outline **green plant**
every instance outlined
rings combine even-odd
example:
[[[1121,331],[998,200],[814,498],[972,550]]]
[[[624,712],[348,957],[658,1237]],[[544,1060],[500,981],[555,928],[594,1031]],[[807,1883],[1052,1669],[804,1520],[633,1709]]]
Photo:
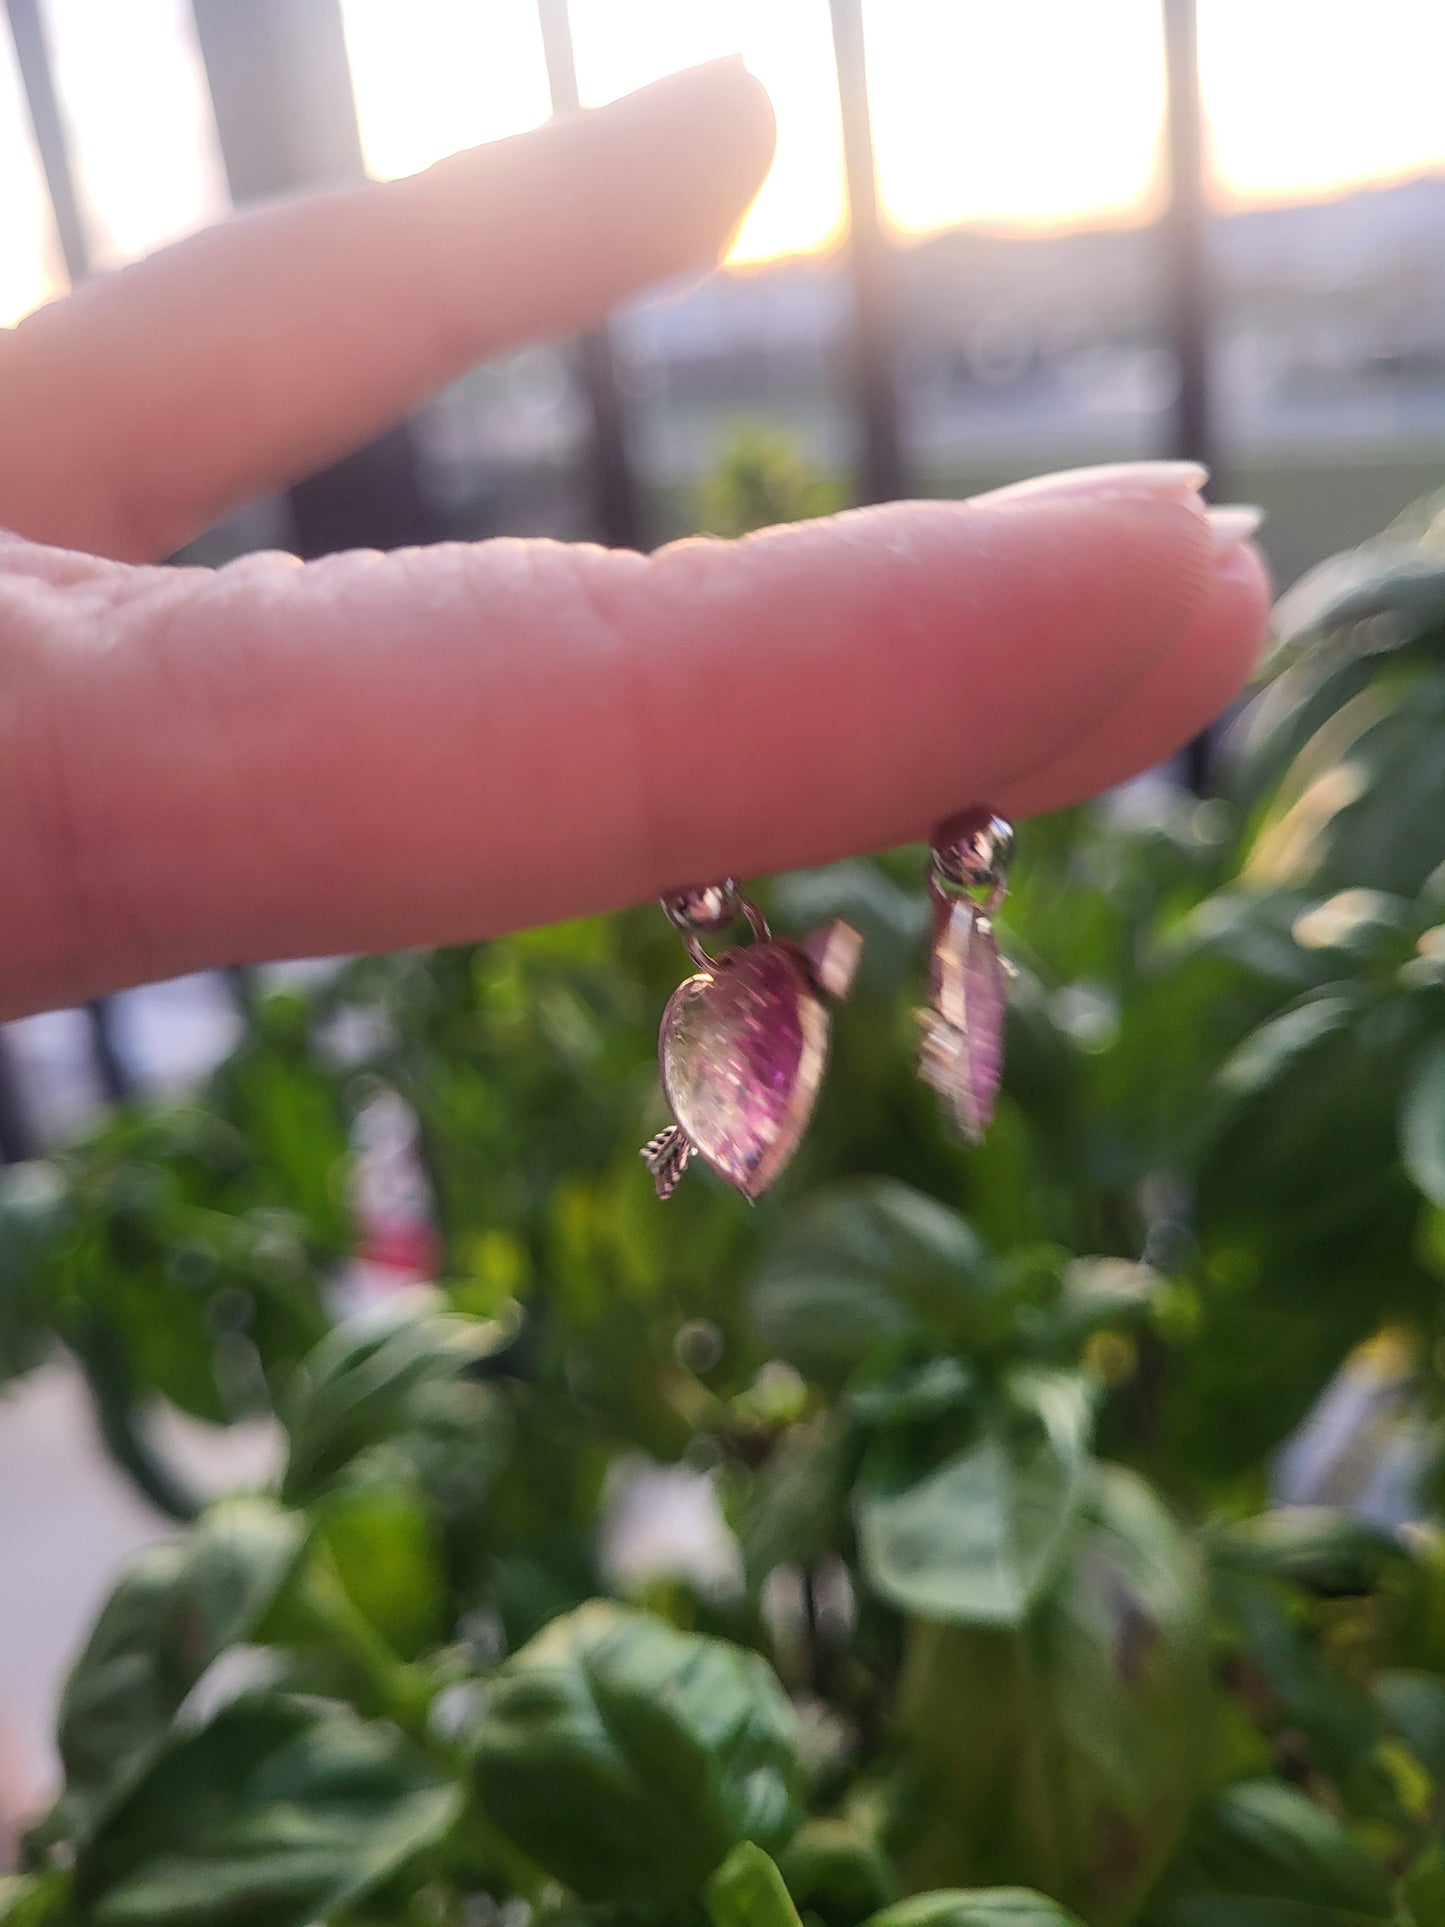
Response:
[[[798,454],[790,438],[759,422],[736,427],[716,466],[698,492],[697,521],[703,530],[716,535],[735,536],[778,523],[831,513],[844,506],[842,488],[820,477]]]
[[[209,1420],[274,1410],[290,1448],[275,1490],[214,1504],[121,1579],[70,1679],[60,1723],[66,1787],[0,1898],[14,1923],[458,1923],[529,1917],[550,1927],[1061,1927],[1428,1927],[1445,1919],[1445,1541],[1430,1523],[1390,1531],[1335,1507],[1271,1508],[1269,1463],[1337,1370],[1390,1375],[1417,1422],[1421,1519],[1437,1490],[1445,1229],[1445,576],[1428,514],[1295,597],[1296,655],[1235,731],[1221,796],[1106,808],[1031,825],[1004,934],[1018,970],[1005,1098],[986,1146],[959,1154],[908,1063],[923,911],[916,854],[779,879],[770,906],[788,927],[842,913],[870,938],[815,1129],[781,1192],[752,1212],[702,1178],[659,1208],[634,1150],[656,1125],[654,1022],[675,972],[676,944],[648,912],[429,955],[359,961],[309,997],[262,998],[246,1041],[193,1109],[133,1108],[56,1161],[10,1172],[0,1196],[0,1360],[15,1374],[62,1341],[89,1374],[105,1439],[136,1480],[177,1513],[195,1510],[149,1442],[146,1403],[161,1396]],[[436,1202],[441,1284],[421,1308],[332,1327],[328,1283],[349,1240],[346,1173],[351,1112],[379,1082],[413,1107]],[[732,1527],[733,1576],[673,1570],[625,1582],[608,1559],[606,1523],[619,1478],[648,1459],[693,1467]]]

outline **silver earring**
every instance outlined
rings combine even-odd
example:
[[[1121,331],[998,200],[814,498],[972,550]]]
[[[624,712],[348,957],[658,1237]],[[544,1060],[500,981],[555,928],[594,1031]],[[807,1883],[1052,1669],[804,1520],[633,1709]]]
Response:
[[[999,952],[991,919],[1006,895],[1006,874],[1015,841],[1011,824],[986,806],[975,805],[939,823],[932,836],[929,888],[933,909],[928,1008],[919,1013],[922,1034],[919,1075],[938,1094],[955,1128],[968,1143],[981,1142],[991,1120],[1002,1076],[1008,966]]]

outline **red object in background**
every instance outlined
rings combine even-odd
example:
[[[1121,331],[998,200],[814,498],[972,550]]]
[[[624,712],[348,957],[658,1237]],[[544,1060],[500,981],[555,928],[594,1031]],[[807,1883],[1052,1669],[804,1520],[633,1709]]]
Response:
[[[396,1273],[398,1284],[430,1281],[435,1277],[440,1256],[439,1244],[432,1226],[422,1219],[396,1217],[376,1220],[363,1226],[363,1234],[355,1255],[358,1264]]]
[[[367,1274],[369,1291],[380,1292],[435,1280],[442,1263],[442,1250],[435,1223],[433,1193],[421,1159],[415,1115],[397,1092],[380,1085],[352,1122],[352,1197],[359,1234],[354,1259],[355,1269]]]

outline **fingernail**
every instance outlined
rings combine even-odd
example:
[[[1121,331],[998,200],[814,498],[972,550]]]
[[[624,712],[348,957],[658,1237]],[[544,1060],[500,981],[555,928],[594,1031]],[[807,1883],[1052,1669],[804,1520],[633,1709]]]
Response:
[[[1224,554],[1255,534],[1264,520],[1264,511],[1254,504],[1211,506],[1206,512],[1217,556]]]
[[[1209,479],[1206,466],[1192,461],[1143,461],[1095,466],[1054,473],[1028,479],[996,492],[1006,497],[1076,494],[1094,497],[1138,493],[1190,495],[1199,491]]]

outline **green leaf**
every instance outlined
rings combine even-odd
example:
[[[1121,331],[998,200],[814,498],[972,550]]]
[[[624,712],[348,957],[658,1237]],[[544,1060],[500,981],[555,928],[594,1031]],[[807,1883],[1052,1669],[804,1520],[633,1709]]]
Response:
[[[1307,1062],[1323,1042],[1347,1034],[1359,1008],[1351,996],[1340,994],[1312,996],[1272,1018],[1246,1039],[1220,1072],[1220,1085],[1235,1099],[1250,1099],[1268,1091],[1303,1062]]]
[[[1205,1542],[1212,1562],[1219,1568],[1280,1579],[1331,1595],[1370,1591],[1390,1568],[1401,1563],[1408,1555],[1395,1534],[1339,1507],[1284,1507],[1210,1530]]]
[[[1202,1562],[1151,1491],[1132,1472],[1100,1466],[1052,1579],[1024,1626],[1007,1632],[915,1621],[909,1627],[898,1717],[919,1777],[900,1813],[895,1852],[908,1884],[920,1888],[1038,1883],[1095,1927],[1127,1921],[1172,1848],[1205,1778],[1211,1746]]]
[[[314,1243],[337,1256],[346,1251],[353,1235],[347,1185],[349,1138],[338,1073],[323,1067],[313,1049],[307,1003],[295,991],[271,991],[258,1001],[247,1036],[216,1073],[210,1094],[212,1105],[245,1135],[251,1166],[247,1181],[263,1201],[299,1212]]]
[[[318,1509],[317,1544],[331,1555],[336,1575],[352,1604],[403,1659],[414,1659],[428,1646],[440,1644],[449,1631],[445,1577],[435,1525],[417,1493],[402,1487],[359,1485],[331,1493]]]
[[[34,1161],[14,1165],[0,1172],[0,1382],[31,1369],[48,1351],[55,1318],[53,1299],[57,1251],[67,1223],[67,1197],[56,1165]]]
[[[769,1850],[782,1844],[794,1828],[792,1711],[775,1677],[761,1657],[720,1641],[675,1630],[651,1615],[595,1601],[554,1622],[502,1667],[491,1686],[474,1747],[478,1785],[486,1813],[523,1853],[586,1899],[687,1908],[733,1846],[747,1839]]]
[[[95,1927],[204,1927],[232,1920],[246,1927],[306,1927],[361,1898],[443,1837],[460,1810],[461,1789],[438,1776],[394,1729],[317,1703],[259,1697],[234,1702],[198,1732],[174,1739],[110,1815],[76,1861],[76,1895],[84,1919]]]
[[[865,1927],[1080,1927],[1076,1917],[1042,1894],[1024,1888],[995,1888],[991,1889],[945,1890],[915,1895],[871,1917]]]
[[[299,1368],[285,1415],[290,1437],[290,1453],[282,1493],[293,1502],[302,1502],[348,1473],[361,1455],[427,1420],[440,1390],[451,1385],[497,1349],[505,1336],[497,1325],[432,1312],[337,1328],[316,1348]]]
[[[992,1295],[984,1253],[964,1221],[937,1201],[894,1181],[875,1181],[820,1194],[786,1216],[780,1233],[755,1272],[750,1289],[750,1309],[761,1341],[819,1383],[836,1385],[884,1344],[927,1330],[959,1335],[972,1330]]]
[[[1379,1752],[1388,1732],[1359,1669],[1342,1665],[1321,1639],[1321,1618],[1337,1611],[1332,1604],[1286,1592],[1274,1577],[1241,1572],[1215,1564],[1213,1594],[1224,1633],[1237,1650],[1247,1703],[1257,1723],[1271,1734],[1290,1734],[1290,1744],[1300,1747],[1313,1770],[1335,1785],[1348,1810],[1357,1816],[1390,1822],[1399,1817],[1399,1801]],[[1257,1772],[1262,1764],[1258,1752],[1247,1748],[1240,1760],[1241,1771]],[[1390,1594],[1363,1609],[1377,1612]]]
[[[1089,1385],[1078,1373],[1015,1373],[999,1397],[980,1398],[969,1414],[965,1437],[939,1459],[934,1437],[883,1436],[869,1452],[855,1497],[856,1517],[864,1572],[878,1593],[903,1610],[924,1618],[987,1626],[1013,1626],[1021,1623],[1045,1583],[1084,1490],[1091,1418]]]
[[[1302,1420],[1328,1377],[1387,1318],[1411,1322],[1433,1316],[1440,1288],[1416,1249],[1422,1201],[1401,1169],[1397,1143],[1398,1081],[1408,1061],[1410,1015],[1402,1003],[1352,990],[1302,1003],[1255,1031],[1219,1075],[1212,1132],[1195,1168],[1195,1232],[1198,1243],[1197,1310],[1188,1345],[1178,1345],[1165,1378],[1160,1433],[1171,1462],[1198,1478],[1238,1476],[1250,1470]]]
[[[1400,1149],[1405,1168],[1422,1194],[1436,1205],[1445,1208],[1445,1039],[1439,1039],[1421,1056],[1404,1091],[1400,1116]]]
[[[54,1268],[63,1335],[93,1378],[129,1387],[136,1402],[156,1390],[184,1410],[209,1422],[227,1423],[264,1400],[266,1383],[279,1381],[326,1328],[318,1273],[310,1260],[299,1220],[248,1189],[248,1149],[241,1135],[204,1111],[137,1106],[114,1113],[91,1138],[66,1153],[60,1163],[68,1197],[68,1224]]]
[[[1232,1787],[1199,1815],[1150,1912],[1162,1927],[1360,1927],[1394,1918],[1389,1880],[1384,1868],[1353,1840],[1341,1823],[1292,1787],[1272,1781],[1251,1781]]]
[[[1416,1859],[1400,1880],[1397,1899],[1408,1927],[1441,1927],[1445,1920],[1445,1847],[1438,1844],[1428,1848]]]
[[[1445,676],[1439,665],[1399,660],[1383,665],[1361,690],[1332,711],[1294,759],[1265,810],[1245,866],[1246,880],[1308,888],[1321,895],[1356,886],[1413,898],[1440,860],[1439,801],[1445,790]]]
[[[1075,1357],[1095,1333],[1145,1326],[1158,1302],[1165,1282],[1158,1271],[1149,1265],[1120,1258],[1076,1258],[1065,1268],[1062,1293],[1047,1312],[1039,1335],[1053,1353]]]
[[[841,1545],[846,1531],[849,1489],[857,1460],[857,1448],[849,1428],[830,1412],[789,1428],[761,1470],[748,1482],[734,1522],[749,1580],[755,1586],[781,1564],[812,1565]]]
[[[705,1896],[713,1927],[803,1927],[779,1868],[766,1852],[748,1840],[735,1847],[708,1883]]]
[[[1351,989],[1304,999],[1251,1033],[1219,1072],[1208,1134],[1198,1171],[1200,1232],[1207,1239],[1247,1236],[1267,1248],[1373,1229],[1374,1218],[1398,1203],[1412,1226],[1419,1202],[1399,1176],[1396,1136],[1396,1080],[1405,1067],[1404,1034],[1393,1009]]]
[[[75,1919],[70,1906],[71,1878],[66,1871],[34,1875],[0,1876],[0,1922],[6,1927],[67,1927]]]
[[[1445,569],[1434,559],[1440,531],[1440,505],[1438,492],[1408,506],[1379,536],[1312,569],[1283,599],[1279,615],[1292,629],[1331,637],[1338,650],[1354,653],[1394,652],[1413,645],[1438,653],[1445,638]]]
[[[735,536],[754,529],[831,512],[841,505],[836,485],[813,472],[790,436],[767,425],[738,427],[699,490],[699,525],[714,535]]]
[[[304,1517],[257,1497],[217,1503],[179,1541],[142,1552],[115,1589],[66,1685],[59,1718],[59,1746],[66,1773],[65,1807],[68,1827],[83,1835],[145,1767],[169,1732],[174,1714],[219,1653],[247,1639],[288,1579],[303,1549],[308,1528]]]
[[[1439,1786],[1445,1789],[1445,1676],[1416,1670],[1396,1669],[1380,1673],[1372,1683],[1375,1701],[1404,1739],[1410,1751]]]
[[[850,1381],[846,1394],[847,1409],[864,1425],[874,1429],[912,1424],[940,1416],[965,1404],[976,1383],[975,1374],[964,1361],[948,1353],[900,1365],[884,1360],[877,1368],[866,1366]]]
[[[876,1810],[866,1791],[851,1799],[841,1814],[807,1819],[779,1858],[788,1888],[802,1912],[847,1927],[897,1899],[901,1884],[881,1839],[882,1814]]]
[[[1228,958],[1256,976],[1293,993],[1320,987],[1339,977],[1339,958],[1328,948],[1310,947],[1296,940],[1295,929],[1300,920],[1318,907],[1318,899],[1309,892],[1228,886],[1205,899],[1167,938],[1170,961],[1177,963],[1190,955],[1209,954]]]

